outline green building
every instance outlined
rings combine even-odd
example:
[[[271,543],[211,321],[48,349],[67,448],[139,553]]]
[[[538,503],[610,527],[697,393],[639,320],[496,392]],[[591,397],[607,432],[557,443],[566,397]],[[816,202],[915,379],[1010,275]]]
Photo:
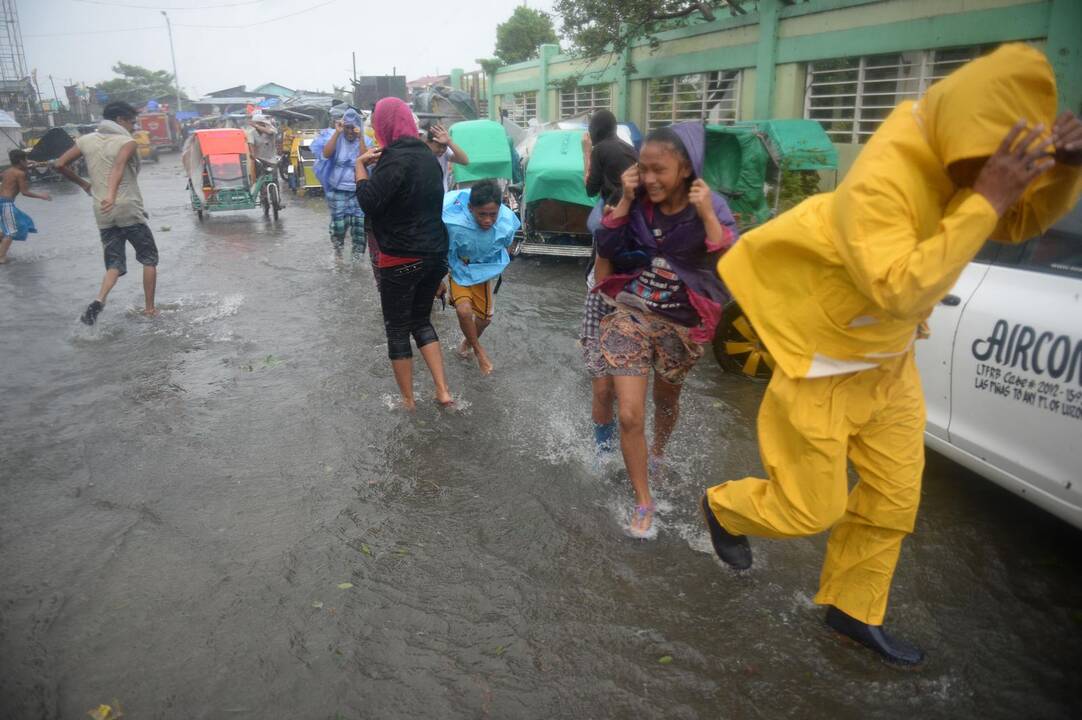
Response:
[[[742,0],[746,14],[730,14],[721,7],[714,21],[701,20],[659,33],[660,45],[652,49],[644,38],[622,54],[582,61],[560,53],[555,45],[542,45],[539,59],[502,67],[486,77],[464,77],[460,70],[452,73],[452,82],[472,81],[493,118],[503,109],[517,122],[560,120],[607,108],[647,130],[688,119],[717,123],[766,118],[811,118],[820,121],[837,145],[844,169],[898,101],[918,97],[928,85],[967,61],[1005,41],[1025,41],[1043,50],[1055,67],[1062,106],[1082,113],[1082,0]]]

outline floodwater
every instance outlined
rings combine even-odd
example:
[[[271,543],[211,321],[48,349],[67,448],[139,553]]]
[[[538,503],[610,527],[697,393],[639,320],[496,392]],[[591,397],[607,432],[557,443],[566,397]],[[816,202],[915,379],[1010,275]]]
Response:
[[[435,313],[459,410],[439,412],[423,374],[417,413],[397,409],[368,259],[338,267],[331,258],[322,201],[293,199],[276,225],[255,211],[223,213],[200,225],[188,208],[178,156],[168,155],[141,176],[160,250],[159,320],[142,319],[138,266],[121,280],[96,328],[84,328],[76,318],[95,293],[103,269],[88,199],[70,185],[53,185],[54,203],[21,200],[41,229],[0,273],[0,718],[75,718],[116,699],[130,718],[835,718],[1078,717],[1082,709],[1082,601],[1080,533],[940,457],[931,456],[917,530],[904,549],[887,622],[926,647],[930,659],[920,670],[901,672],[838,640],[822,626],[822,610],[811,604],[826,537],[780,542],[754,541],[756,566],[741,576],[723,568],[711,553],[696,503],[705,485],[758,470],[754,418],[762,387],[721,373],[708,356],[690,377],[668,469],[654,482],[663,510],[656,542],[630,541],[620,530],[632,498],[620,462],[593,467],[586,380],[575,347],[584,283],[579,263],[522,259],[509,268],[487,343],[498,371],[487,379],[451,352],[460,337],[452,311]]]

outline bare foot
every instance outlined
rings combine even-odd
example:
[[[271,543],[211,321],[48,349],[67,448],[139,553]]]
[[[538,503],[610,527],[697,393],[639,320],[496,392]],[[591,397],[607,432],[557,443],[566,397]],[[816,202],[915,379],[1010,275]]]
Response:
[[[448,408],[454,405],[454,400],[449,390],[444,389],[443,391],[437,390],[436,401],[438,405],[444,408]]]
[[[457,346],[456,351],[459,356],[464,359],[468,358],[472,350],[465,339]]]
[[[161,312],[155,307],[152,308],[147,308],[141,313],[145,316],[150,317],[157,317]]]
[[[403,408],[407,411],[414,411],[416,408],[415,400],[412,398],[402,398],[402,402]]]
[[[486,353],[482,350],[477,352],[477,359],[482,376],[486,376],[492,373],[494,368]]]
[[[8,263],[10,259],[6,256],[2,257],[0,257],[0,265]]]

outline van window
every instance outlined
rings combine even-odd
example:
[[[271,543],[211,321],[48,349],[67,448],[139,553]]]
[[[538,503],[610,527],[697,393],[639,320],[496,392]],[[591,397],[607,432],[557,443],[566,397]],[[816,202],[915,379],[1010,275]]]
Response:
[[[1027,243],[1021,266],[1025,268],[1041,272],[1064,275],[1082,278],[1082,203],[1064,218],[1040,237]]]
[[[990,264],[995,262],[998,256],[1000,247],[1003,245],[990,240],[985,242],[978,254],[974,257],[973,262],[985,264]]]

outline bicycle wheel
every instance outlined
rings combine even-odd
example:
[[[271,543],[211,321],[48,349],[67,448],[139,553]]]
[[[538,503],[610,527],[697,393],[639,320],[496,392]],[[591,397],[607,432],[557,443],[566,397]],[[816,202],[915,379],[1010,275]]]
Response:
[[[277,183],[271,183],[268,187],[268,195],[273,214],[273,218],[276,222],[279,217],[279,213],[281,206],[281,201],[279,189]]]

